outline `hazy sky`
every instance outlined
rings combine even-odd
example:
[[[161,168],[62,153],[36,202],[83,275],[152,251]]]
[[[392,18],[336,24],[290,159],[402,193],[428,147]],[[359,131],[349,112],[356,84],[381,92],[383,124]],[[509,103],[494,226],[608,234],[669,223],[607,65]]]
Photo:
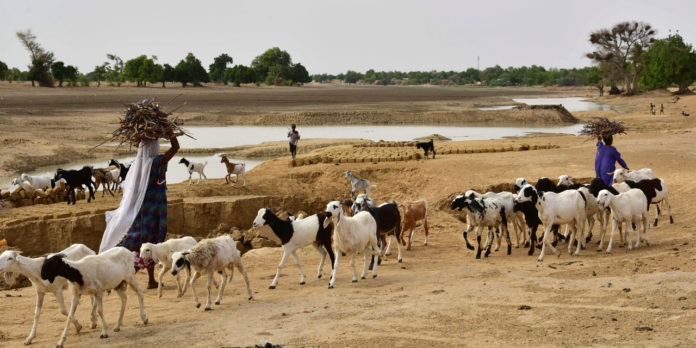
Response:
[[[302,62],[311,73],[339,73],[348,70],[461,70],[476,66],[479,55],[481,68],[498,64],[502,66],[538,65],[562,68],[587,66],[591,63],[583,55],[591,49],[587,40],[589,32],[626,20],[638,20],[650,23],[658,30],[658,37],[668,36],[668,29],[678,29],[687,42],[696,43],[696,1],[633,0],[629,1],[602,0],[508,1],[377,1],[284,0],[280,1],[68,1],[0,0],[0,61],[24,70],[30,62],[27,53],[16,37],[16,31],[31,28],[43,47],[54,52],[57,59],[78,67],[81,72],[88,72],[106,60],[106,53],[114,53],[127,60],[140,54],[157,55],[160,63],[175,64],[189,52],[193,52],[207,68],[214,57],[224,52],[232,56],[236,64],[249,64],[254,57],[270,47],[277,46],[289,52],[295,62]]]

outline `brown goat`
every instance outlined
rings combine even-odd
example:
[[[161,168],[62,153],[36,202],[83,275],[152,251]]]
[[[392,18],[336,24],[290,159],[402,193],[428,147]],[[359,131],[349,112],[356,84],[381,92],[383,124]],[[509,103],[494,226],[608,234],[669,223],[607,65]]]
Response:
[[[225,177],[227,183],[232,182],[231,177],[232,173],[236,175],[234,183],[235,187],[238,180],[240,174],[244,179],[243,187],[247,186],[246,185],[245,163],[234,163],[230,162],[226,155],[221,155],[221,163],[225,163],[227,170],[227,174]]]
[[[403,211],[402,230],[402,236],[401,241],[403,245],[406,245],[405,237],[408,236],[408,244],[406,250],[411,250],[411,244],[415,231],[416,225],[419,220],[424,220],[425,240],[424,245],[427,245],[428,241],[428,237],[427,208],[427,201],[423,199],[399,205]]]
[[[113,198],[114,194],[109,187],[112,185],[113,181],[111,174],[108,169],[100,168],[92,169],[92,174],[95,179],[95,190],[98,190],[101,184],[103,191],[102,198],[105,194],[107,191]]]

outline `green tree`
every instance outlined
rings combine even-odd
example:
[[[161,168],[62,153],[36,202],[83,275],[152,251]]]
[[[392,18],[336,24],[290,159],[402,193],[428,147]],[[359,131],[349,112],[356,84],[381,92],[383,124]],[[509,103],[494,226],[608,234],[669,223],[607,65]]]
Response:
[[[298,63],[291,66],[289,72],[289,79],[296,83],[302,83],[300,84],[311,82],[312,80],[310,77],[308,72],[302,64]]]
[[[36,39],[36,37],[29,29],[25,31],[20,31],[16,33],[18,38],[30,53],[32,63],[29,67],[29,77],[32,82],[32,86],[35,86],[34,81],[38,81],[40,87],[53,87],[53,79],[50,70],[51,65],[54,61],[54,57],[53,53],[43,49]]]
[[[343,80],[345,83],[352,84],[356,83],[362,79],[362,75],[360,73],[350,70],[346,72],[346,73]],[[373,73],[374,75],[374,70]]]
[[[106,78],[110,85],[115,85],[120,86],[122,81],[122,77],[121,76],[123,72],[124,68],[124,64],[122,59],[114,54],[107,54],[107,58],[112,62],[112,66],[107,66],[107,71]]]
[[[99,65],[95,66],[94,70],[90,74],[97,82],[98,83],[97,87],[100,87],[100,83],[105,77],[107,73],[108,64],[109,63],[105,62],[101,65]]]
[[[152,83],[160,81],[159,76],[162,73],[156,67],[155,61],[157,57],[148,58],[145,54],[138,57],[127,61],[123,71],[123,78],[127,80],[136,82],[137,87],[146,86],[147,82],[151,82]]]
[[[22,72],[17,68],[11,68],[13,69],[9,69],[7,75],[7,79],[11,84],[13,81],[17,81],[21,79]]]
[[[182,83],[182,87],[186,87],[189,82],[195,86],[201,86],[201,82],[206,83],[210,81],[208,75],[198,59],[191,53],[189,53],[184,59],[179,62],[175,68],[176,77],[176,81]]]
[[[228,64],[233,64],[233,58],[228,55],[224,53],[214,58],[214,62],[209,65],[209,71],[210,79],[215,82],[223,82],[226,86],[229,80],[225,79],[225,74]]]
[[[623,75],[625,82],[627,94],[632,94],[638,92],[638,84],[639,75],[643,70],[644,67],[642,57],[643,50],[649,47],[654,41],[655,30],[647,23],[632,21],[634,22],[624,22],[617,24],[610,29],[601,29],[590,34],[589,40],[596,50],[586,55],[589,58],[598,63],[609,63],[613,65],[615,69]]]
[[[8,79],[8,75],[9,70],[7,65],[4,62],[0,61],[0,80],[4,80]]]
[[[176,74],[175,70],[171,65],[167,64],[161,65],[157,64],[155,67],[156,72],[158,81],[162,83],[162,88],[166,88],[166,82],[176,81]]]
[[[679,34],[675,34],[667,36],[667,38],[655,41],[650,48],[644,55],[646,70],[642,82],[647,88],[665,88],[671,85],[677,85],[679,89],[677,93],[685,93],[689,91],[688,87],[692,82],[696,81],[696,52],[694,52],[692,45],[685,43]]]
[[[226,69],[225,74],[225,79],[232,82],[235,86],[239,87],[241,84],[252,83],[256,82],[256,78],[254,70],[246,66],[242,65],[235,65],[234,67]]]
[[[51,71],[54,79],[58,81],[58,87],[62,87],[63,86],[63,82],[67,79],[68,71],[67,67],[65,66],[64,62],[60,61],[56,61],[58,62],[54,62],[51,66]]]

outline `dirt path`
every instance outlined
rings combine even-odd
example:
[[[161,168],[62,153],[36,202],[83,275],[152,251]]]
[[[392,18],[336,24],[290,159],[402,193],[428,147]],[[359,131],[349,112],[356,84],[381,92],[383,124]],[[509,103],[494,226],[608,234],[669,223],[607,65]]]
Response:
[[[340,177],[348,168],[378,184],[374,199],[403,201],[423,197],[431,202],[431,236],[429,246],[422,246],[423,232],[417,229],[413,250],[405,252],[403,264],[397,264],[394,253],[379,269],[379,277],[350,283],[349,261],[342,258],[335,290],[327,289],[329,265],[325,265],[323,279],[316,279],[317,253],[310,247],[298,252],[309,281],[301,287],[297,268],[291,261],[285,265],[277,290],[268,290],[282,251],[278,248],[254,249],[243,256],[254,291],[254,300],[247,302],[240,274],[227,289],[221,305],[208,313],[194,307],[190,292],[182,299],[175,298],[173,281],[167,276],[164,298],[157,299],[155,290],[145,290],[149,324],[144,326],[138,321],[136,296],[130,291],[123,331],[100,341],[97,330],[84,329],[78,336],[71,328],[66,346],[85,347],[101,344],[118,347],[152,345],[218,347],[254,345],[262,339],[289,346],[357,347],[366,346],[563,346],[694,346],[696,338],[696,241],[694,237],[696,214],[691,204],[696,198],[695,120],[676,116],[676,107],[696,112],[696,97],[683,98],[665,118],[652,118],[638,111],[622,114],[608,113],[584,114],[580,116],[606,115],[624,120],[631,130],[628,135],[617,137],[615,143],[631,168],[649,167],[668,183],[675,225],[662,218],[659,226],[650,230],[651,245],[628,251],[615,245],[613,254],[597,253],[593,243],[577,257],[570,257],[564,245],[560,259],[550,255],[540,264],[523,249],[514,248],[510,257],[500,251],[483,260],[474,260],[474,253],[465,248],[461,235],[465,225],[446,206],[451,196],[469,189],[509,182],[520,176],[533,180],[541,176],[556,177],[564,173],[583,178],[593,176],[594,142],[569,135],[504,140],[508,142],[551,143],[561,147],[555,149],[530,151],[439,155],[437,160],[377,163],[319,164],[289,169],[285,158],[270,161],[251,171],[249,188],[242,190],[222,186],[220,180],[212,180],[209,186],[172,185],[169,194],[175,197],[263,194],[293,195],[326,201],[344,196],[348,186]],[[18,347],[31,328],[34,296],[30,288],[0,292],[0,306],[7,315],[0,316],[0,346]],[[54,345],[65,322],[51,296],[45,303],[35,345],[40,346]],[[118,314],[119,299],[112,294],[104,304],[108,323],[113,327]],[[30,216],[45,207],[27,207],[14,210],[14,214]],[[78,309],[78,320],[88,322],[87,298]],[[55,204],[56,211],[91,208],[85,203],[70,208]],[[627,111],[639,99],[617,100]],[[462,142],[460,146],[497,144],[501,142]],[[204,292],[204,282],[198,282],[199,297]],[[146,283],[145,274],[138,275],[141,285]]]

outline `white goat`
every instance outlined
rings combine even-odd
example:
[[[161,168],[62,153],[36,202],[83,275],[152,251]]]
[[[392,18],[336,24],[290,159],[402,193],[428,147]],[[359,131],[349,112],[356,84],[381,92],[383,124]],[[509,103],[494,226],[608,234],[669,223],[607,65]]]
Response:
[[[369,191],[376,188],[376,185],[373,185],[367,180],[356,177],[351,171],[346,171],[344,177],[345,178],[350,180],[351,186],[351,197],[355,197],[356,192],[363,190],[366,195],[369,195]]]
[[[51,178],[43,176],[33,176],[23,173],[20,177],[22,181],[26,181],[30,183],[34,189],[44,190],[52,188]]]
[[[584,226],[584,221],[586,217],[585,204],[585,199],[578,190],[567,190],[560,193],[548,192],[537,192],[533,186],[527,184],[519,192],[517,198],[517,202],[534,201],[536,196],[536,205],[545,228],[541,253],[537,261],[543,261],[547,245],[555,253],[560,257],[560,252],[551,243],[548,235],[553,225],[568,224],[571,231],[568,243],[568,252],[571,252],[573,243],[572,242],[574,236],[577,241],[577,248],[574,255],[579,255],[582,241]]]
[[[277,268],[276,274],[268,289],[275,289],[282,268],[290,255],[294,257],[301,274],[300,285],[304,285],[306,278],[304,271],[302,269],[296,250],[307,245],[312,244],[321,255],[321,260],[318,269],[317,277],[321,279],[323,265],[328,251],[333,266],[335,258],[331,244],[332,230],[330,226],[324,227],[324,221],[329,219],[323,214],[316,214],[305,218],[295,217],[289,214],[288,220],[282,220],[267,208],[261,208],[253,222],[253,227],[258,227],[268,224],[274,233],[282,242],[283,254],[282,258]]]
[[[600,222],[600,238],[603,238],[606,231],[606,227],[609,217],[608,210],[601,208],[596,202],[597,197],[592,195],[588,186],[576,184],[572,181],[572,177],[565,175],[559,176],[558,188],[575,189],[581,192],[586,200],[585,208],[587,224],[587,236],[583,241],[583,247],[591,240],[595,223],[595,219]]]
[[[19,178],[14,178],[11,184],[20,186],[27,194],[27,195],[31,195],[34,193],[35,189],[28,181],[22,180]]]
[[[172,262],[172,254],[177,251],[182,251],[187,250],[195,246],[197,243],[193,237],[188,236],[176,239],[170,239],[162,243],[157,244],[149,243],[142,243],[140,250],[140,256],[144,261],[148,261],[151,259],[160,264],[162,268],[158,275],[158,297],[162,297],[163,284],[162,279],[165,273],[171,268]],[[176,297],[182,297],[188,287],[188,283],[184,282],[183,290],[180,281],[180,276],[177,274],[176,279],[178,292]]]
[[[617,183],[622,182],[628,180],[637,182],[643,180],[656,178],[653,172],[650,168],[642,168],[644,169],[630,171],[622,168],[618,168],[612,173],[607,173],[613,176],[613,182]]]
[[[649,245],[649,238],[648,234],[649,228],[649,217],[647,207],[647,199],[644,193],[638,189],[632,189],[628,191],[614,195],[607,190],[600,191],[596,202],[602,207],[611,209],[613,222],[611,235],[608,246],[606,250],[607,254],[611,252],[614,233],[618,225],[620,230],[622,222],[626,222],[626,233],[628,246],[628,250],[632,249],[630,234],[628,232],[629,224],[633,223],[637,223],[638,227],[637,232],[636,248],[640,246],[641,224],[642,222],[646,245]]]
[[[52,283],[59,277],[66,278],[70,283],[70,288],[73,294],[69,316],[57,347],[62,348],[65,341],[69,326],[74,317],[81,294],[93,295],[95,299],[93,306],[102,320],[103,328],[99,338],[108,338],[108,327],[103,314],[103,307],[102,298],[105,291],[115,289],[121,300],[121,306],[119,318],[114,332],[120,331],[127,302],[126,289],[128,285],[137,293],[139,302],[141,319],[145,325],[149,322],[144,310],[143,293],[135,277],[134,256],[129,250],[122,247],[115,247],[96,255],[89,255],[77,261],[67,260],[65,256],[60,254],[47,258],[41,269],[41,278]]]
[[[207,288],[208,294],[205,310],[207,311],[212,309],[212,301],[211,288],[213,284],[213,278],[216,271],[221,272],[222,278],[217,299],[214,304],[219,305],[221,302],[227,280],[227,275],[224,269],[235,267],[239,270],[245,280],[248,292],[248,299],[251,300],[253,296],[248,277],[241,260],[241,255],[236,246],[236,242],[230,237],[225,235],[220,237],[202,240],[191,249],[186,251],[177,251],[172,256],[172,275],[176,276],[185,266],[189,271],[192,266],[195,271],[190,281],[194,299],[195,306],[199,308],[201,304],[196,293],[194,285],[200,274],[206,274],[208,278]],[[234,274],[231,268],[230,282]]]
[[[4,280],[9,285],[13,284],[16,277],[21,274],[28,278],[37,293],[33,325],[29,336],[25,339],[24,344],[29,345],[36,336],[37,327],[44,299],[46,293],[52,293],[55,295],[61,314],[68,315],[63,298],[63,289],[67,287],[68,283],[65,278],[58,278],[52,283],[41,278],[41,268],[47,257],[30,258],[22,256],[19,251],[8,250],[0,254],[0,273],[4,273]],[[67,259],[74,260],[78,260],[87,255],[94,255],[94,251],[82,244],[74,244],[59,253],[66,255]],[[96,328],[96,311],[93,310],[91,318],[92,322],[91,328]],[[72,321],[78,334],[82,327],[76,319]],[[46,256],[49,257],[56,254],[50,254]]]
[[[207,164],[207,160],[203,163],[191,162],[183,158],[178,162],[185,165],[188,171],[189,175],[189,186],[192,182],[192,174],[195,172],[199,174],[199,178],[197,184],[201,184],[200,183],[201,178],[205,178],[207,184],[208,182],[207,177],[204,173],[204,169]]]
[[[368,268],[368,261],[369,255],[373,255],[373,278],[377,277],[378,257],[381,253],[377,240],[377,227],[376,222],[369,212],[363,211],[351,217],[345,217],[341,201],[332,201],[327,204],[325,212],[328,218],[324,220],[324,228],[327,228],[332,221],[334,226],[333,243],[335,258],[331,279],[329,285],[329,289],[334,287],[336,279],[336,271],[338,267],[341,253],[351,257],[351,264],[353,271],[353,277],[352,282],[357,282],[357,271],[355,265],[355,255],[359,252],[363,252],[364,266],[361,279],[365,279]]]
[[[111,190],[116,190],[120,185],[121,181],[120,172],[120,168],[118,167],[113,166],[108,168],[109,172],[107,172],[111,175],[112,179],[112,185]]]

